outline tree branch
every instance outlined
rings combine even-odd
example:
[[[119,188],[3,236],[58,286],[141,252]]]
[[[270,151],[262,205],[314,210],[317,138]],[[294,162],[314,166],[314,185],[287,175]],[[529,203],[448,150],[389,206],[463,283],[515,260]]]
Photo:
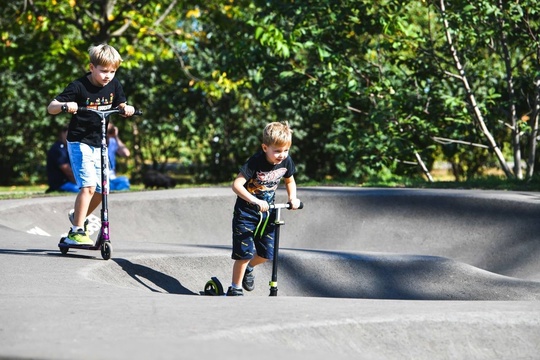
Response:
[[[432,137],[433,140],[444,145],[447,145],[453,143],[457,143],[467,145],[469,145],[481,148],[489,149],[490,147],[486,145],[466,141],[451,139],[439,137]]]

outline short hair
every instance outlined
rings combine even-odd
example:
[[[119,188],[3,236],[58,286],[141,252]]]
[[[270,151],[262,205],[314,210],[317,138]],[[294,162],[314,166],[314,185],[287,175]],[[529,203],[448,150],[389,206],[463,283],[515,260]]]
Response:
[[[266,125],[263,132],[263,144],[268,146],[272,145],[277,146],[290,146],[292,143],[292,134],[293,130],[289,126],[288,122],[273,122]]]
[[[96,46],[92,46],[89,50],[90,62],[95,66],[113,66],[114,68],[118,68],[123,60],[117,50],[113,47],[107,44],[101,44]]]

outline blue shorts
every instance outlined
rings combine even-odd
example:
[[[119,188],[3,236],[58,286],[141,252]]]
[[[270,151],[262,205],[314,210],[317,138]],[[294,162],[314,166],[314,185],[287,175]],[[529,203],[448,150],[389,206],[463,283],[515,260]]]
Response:
[[[79,188],[88,187],[95,187],[97,192],[101,194],[101,147],[93,147],[83,143],[77,142],[67,142],[68,151],[72,168],[76,182]]]
[[[232,224],[233,240],[232,259],[237,260],[245,260],[253,258],[255,253],[259,256],[266,259],[272,259],[274,252],[274,243],[276,226],[275,221],[275,211],[261,213],[254,207],[239,198],[235,204]]]

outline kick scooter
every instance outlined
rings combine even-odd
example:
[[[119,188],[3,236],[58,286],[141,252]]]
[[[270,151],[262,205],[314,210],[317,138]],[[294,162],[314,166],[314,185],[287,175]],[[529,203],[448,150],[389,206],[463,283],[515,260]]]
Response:
[[[275,210],[276,214],[274,223],[276,226],[272,270],[271,281],[269,282],[270,290],[269,296],[277,296],[278,288],[277,288],[278,258],[280,231],[280,226],[285,224],[281,217],[281,209],[291,209],[291,203],[282,203],[280,204],[274,204],[270,205],[270,210]],[[206,295],[216,296],[225,295],[222,284],[217,277],[213,277],[205,284],[204,293]],[[299,209],[303,209],[303,203],[300,203]]]
[[[79,107],[77,112],[93,112],[99,115],[101,119],[101,166],[102,198],[101,221],[101,227],[96,241],[94,245],[77,245],[65,243],[65,237],[61,238],[58,246],[62,255],[66,255],[70,248],[88,250],[101,250],[101,255],[104,260],[110,260],[113,251],[110,239],[108,214],[109,170],[107,143],[107,137],[108,117],[112,114],[119,113],[123,113],[123,110],[118,108],[106,110],[100,110],[84,107]],[[136,110],[134,115],[142,115],[141,110]],[[67,111],[65,104],[62,108],[63,113]],[[85,224],[85,232],[86,230],[86,222]]]

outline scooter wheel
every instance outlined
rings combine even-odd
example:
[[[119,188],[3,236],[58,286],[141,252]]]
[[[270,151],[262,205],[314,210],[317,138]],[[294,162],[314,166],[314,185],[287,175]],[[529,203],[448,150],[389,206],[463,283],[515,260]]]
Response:
[[[101,247],[101,253],[102,257],[104,260],[108,260],[111,258],[112,252],[112,245],[109,243],[111,242],[104,242]]]
[[[66,255],[68,253],[69,247],[65,246],[60,246],[60,244],[63,244],[65,239],[65,237],[62,237],[60,240],[59,249],[62,255]]]
[[[224,295],[223,287],[221,283],[216,277],[212,277],[206,284],[204,290],[205,295],[213,296],[217,296]]]

